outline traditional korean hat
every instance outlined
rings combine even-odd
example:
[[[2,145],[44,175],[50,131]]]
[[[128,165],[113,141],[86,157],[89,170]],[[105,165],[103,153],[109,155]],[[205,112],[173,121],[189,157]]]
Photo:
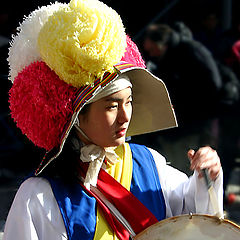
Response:
[[[134,98],[132,119],[127,134],[131,136],[151,132],[176,126],[175,115],[164,83],[146,70],[144,62],[135,44],[126,34],[120,17],[114,10],[97,0],[73,0],[68,4],[56,3],[40,8],[29,15],[18,28],[18,34],[13,38],[9,52],[10,79],[13,83],[9,97],[11,115],[22,132],[36,145],[47,150],[46,154],[36,174],[40,173],[48,164],[60,154],[71,129],[75,123],[80,111],[88,102],[124,72],[131,80]]]

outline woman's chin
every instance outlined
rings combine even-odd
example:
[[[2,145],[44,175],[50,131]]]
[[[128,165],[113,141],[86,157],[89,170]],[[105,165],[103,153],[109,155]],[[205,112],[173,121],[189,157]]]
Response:
[[[125,136],[117,139],[116,139],[110,143],[105,145],[104,147],[116,147],[121,145],[125,143]]]

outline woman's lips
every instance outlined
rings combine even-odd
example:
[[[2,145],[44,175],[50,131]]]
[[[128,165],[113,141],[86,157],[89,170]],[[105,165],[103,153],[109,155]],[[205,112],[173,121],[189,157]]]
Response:
[[[126,132],[127,129],[125,128],[123,129],[121,129],[116,132],[117,137],[121,137],[125,136]]]

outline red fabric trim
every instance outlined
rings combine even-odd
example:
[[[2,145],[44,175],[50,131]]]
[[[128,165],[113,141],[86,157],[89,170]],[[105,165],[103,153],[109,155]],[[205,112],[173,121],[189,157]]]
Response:
[[[118,182],[110,175],[105,171],[101,169],[98,179],[97,186],[100,191],[104,194],[106,198],[114,204],[114,205],[125,218],[131,226],[136,234],[140,233],[142,231],[146,228],[154,224],[158,221],[154,215],[129,191]]]
[[[85,187],[81,182],[81,185],[85,190],[90,195],[96,198],[98,205],[101,209],[108,223],[116,234],[119,239],[122,240],[129,240],[129,234],[128,232],[120,222],[112,215],[110,211],[103,202],[99,199],[97,195],[91,191],[85,188]]]

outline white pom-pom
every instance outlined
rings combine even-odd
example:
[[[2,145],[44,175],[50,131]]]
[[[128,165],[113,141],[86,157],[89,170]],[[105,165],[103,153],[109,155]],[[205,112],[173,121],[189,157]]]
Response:
[[[55,2],[56,3],[46,6],[44,6],[34,11],[28,16],[24,20],[17,29],[18,32],[16,36],[14,36],[10,44],[8,60],[9,66],[10,68],[9,79],[13,82],[15,78],[22,69],[35,61],[41,60],[40,54],[38,49],[37,42],[39,32],[42,27],[48,19],[54,12],[59,10],[67,6],[66,4]]]

